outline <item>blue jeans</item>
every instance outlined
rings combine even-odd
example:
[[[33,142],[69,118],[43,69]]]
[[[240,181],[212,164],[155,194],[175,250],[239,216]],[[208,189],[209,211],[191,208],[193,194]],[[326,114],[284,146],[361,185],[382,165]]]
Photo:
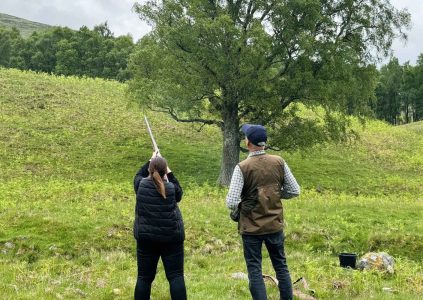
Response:
[[[165,243],[137,240],[137,252],[138,276],[134,296],[134,300],[150,300],[151,286],[156,274],[158,261],[161,256],[167,279],[170,286],[171,300],[183,300],[187,299],[186,290],[184,279],[184,255],[183,242],[173,243]]]
[[[242,235],[244,255],[248,271],[249,283],[249,287],[253,300],[267,300],[266,290],[262,274],[262,243],[264,242],[268,251],[269,255],[279,283],[280,298],[283,300],[293,299],[292,284],[284,252],[284,236],[283,232],[279,232],[275,233],[262,235]]]

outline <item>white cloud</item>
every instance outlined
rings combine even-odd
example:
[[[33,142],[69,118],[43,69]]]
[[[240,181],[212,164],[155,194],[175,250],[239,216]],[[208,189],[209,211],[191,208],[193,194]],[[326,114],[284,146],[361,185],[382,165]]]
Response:
[[[139,39],[150,30],[149,26],[141,21],[132,9],[133,5],[136,1],[132,0],[67,0],[39,0],[35,1],[25,0],[1,0],[0,5],[0,12],[34,21],[52,25],[66,26],[74,29],[78,29],[84,25],[93,28],[94,26],[107,21],[112,31],[117,35],[122,35],[130,33],[135,39]]]
[[[0,0],[0,12],[52,25],[67,26],[74,29],[78,29],[84,25],[92,28],[96,25],[108,21],[109,26],[116,35],[123,35],[129,33],[137,40],[150,30],[149,26],[140,20],[135,12],[131,10],[136,0]],[[414,64],[419,54],[423,53],[423,38],[421,38],[423,30],[423,1],[415,0],[391,0],[391,3],[397,8],[407,8],[411,14],[412,18],[412,28],[408,33],[408,42],[404,45],[402,41],[398,40],[394,41],[393,45],[394,55],[399,58],[401,63],[408,61]]]
[[[394,54],[399,60],[401,64],[409,60],[411,64],[415,64],[418,56],[423,53],[423,40],[422,36],[423,28],[423,2],[416,0],[392,0],[392,4],[398,9],[402,9],[406,8],[410,12],[411,16],[412,27],[410,31],[407,32],[408,36],[408,39],[406,43],[402,41],[398,40],[394,41],[393,46]]]

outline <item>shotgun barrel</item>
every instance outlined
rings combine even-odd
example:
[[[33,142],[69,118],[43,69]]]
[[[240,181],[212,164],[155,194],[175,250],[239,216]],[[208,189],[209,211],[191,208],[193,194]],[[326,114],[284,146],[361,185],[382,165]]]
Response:
[[[153,145],[153,149],[155,153],[159,152],[159,149],[156,142],[151,129],[150,125],[146,116],[144,116],[145,121],[151,140]]]

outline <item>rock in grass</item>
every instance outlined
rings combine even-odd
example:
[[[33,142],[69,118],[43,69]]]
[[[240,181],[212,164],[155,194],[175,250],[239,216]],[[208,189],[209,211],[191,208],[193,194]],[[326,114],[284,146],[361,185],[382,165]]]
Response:
[[[113,294],[116,295],[120,295],[121,294],[121,290],[117,288],[113,289]]]
[[[78,288],[75,288],[74,290],[76,294],[80,295],[79,296],[84,298],[87,297],[87,293]]]
[[[363,270],[375,270],[392,274],[394,273],[394,259],[388,254],[384,252],[377,253],[373,252],[371,252],[366,254],[362,257],[361,258],[358,263],[358,269]]]
[[[212,245],[208,244],[207,244],[201,249],[201,253],[205,254],[209,254],[213,252],[212,251],[214,250],[214,247]]]
[[[235,272],[237,273],[232,273],[231,276],[231,278],[236,279],[244,280],[248,280],[248,275],[242,272]]]
[[[6,242],[4,245],[5,248],[10,249],[12,249],[16,246],[11,242]]]
[[[96,283],[96,286],[99,288],[105,288],[106,284],[106,281],[103,279],[98,279]]]
[[[383,292],[390,293],[398,293],[398,290],[392,289],[394,288],[387,287],[383,287],[382,290]]]

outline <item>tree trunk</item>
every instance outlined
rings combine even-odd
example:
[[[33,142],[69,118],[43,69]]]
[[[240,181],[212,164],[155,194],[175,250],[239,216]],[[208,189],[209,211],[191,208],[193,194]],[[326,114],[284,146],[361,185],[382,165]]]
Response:
[[[405,106],[406,107],[405,112],[405,122],[406,124],[410,123],[409,118],[409,106],[407,102]]]
[[[231,179],[234,168],[238,164],[239,160],[240,145],[239,130],[238,104],[234,105],[230,108],[226,108],[222,113],[224,123],[222,128],[223,144],[221,166],[220,172],[218,180],[218,184],[226,186],[230,184]]]

